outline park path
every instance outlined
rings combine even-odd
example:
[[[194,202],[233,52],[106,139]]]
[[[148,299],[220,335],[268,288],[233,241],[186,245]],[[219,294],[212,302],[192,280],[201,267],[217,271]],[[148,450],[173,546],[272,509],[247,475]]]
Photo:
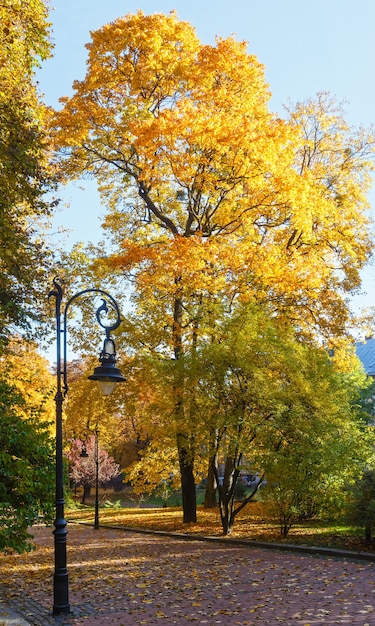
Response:
[[[361,626],[375,626],[375,562],[307,555],[219,542],[206,542],[103,528],[95,531],[92,527],[69,524],[68,545],[68,560],[71,616],[55,618],[51,615],[52,599],[53,541],[51,529],[39,525],[33,529],[37,550],[26,555],[0,556],[0,626],[48,626],[61,624],[95,626],[113,625],[122,626],[178,625],[233,626],[277,625],[307,626],[343,624]]]

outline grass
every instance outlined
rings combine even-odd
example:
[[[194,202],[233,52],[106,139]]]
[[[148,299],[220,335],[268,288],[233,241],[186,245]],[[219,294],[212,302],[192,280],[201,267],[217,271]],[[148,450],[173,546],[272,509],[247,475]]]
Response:
[[[277,521],[271,518],[266,505],[260,502],[255,502],[250,504],[237,516],[232,535],[233,538],[290,543],[294,544],[336,548],[358,551],[375,552],[375,543],[365,543],[363,531],[334,521],[324,520],[311,520],[297,524],[291,529],[286,539],[281,537]],[[182,513],[181,506],[169,506],[165,508],[152,502],[148,501],[139,507],[132,503],[125,503],[125,506],[109,508],[107,499],[106,507],[99,510],[100,524],[149,530],[185,533],[192,535],[221,536],[222,532],[218,509],[205,509],[201,504],[197,508],[197,522],[193,524],[184,524],[182,520]],[[68,519],[93,523],[94,517],[94,510],[92,506],[85,506],[66,511]]]

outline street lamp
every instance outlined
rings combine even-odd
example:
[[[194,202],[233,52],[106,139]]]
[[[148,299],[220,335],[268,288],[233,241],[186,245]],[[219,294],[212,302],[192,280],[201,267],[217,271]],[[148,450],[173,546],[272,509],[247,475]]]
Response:
[[[67,376],[67,314],[70,306],[77,298],[85,294],[93,293],[105,296],[109,301],[116,315],[116,320],[111,326],[102,322],[102,313],[108,313],[107,299],[102,298],[102,305],[96,310],[96,317],[99,324],[107,333],[99,359],[101,365],[95,368],[93,375],[88,377],[92,380],[97,380],[104,394],[108,395],[113,391],[115,384],[125,380],[119,369],[115,367],[115,361],[116,353],[114,341],[110,338],[110,332],[118,327],[121,322],[120,312],[116,301],[111,295],[101,289],[93,288],[86,289],[75,294],[67,302],[61,315],[61,306],[63,295],[63,290],[57,278],[53,280],[54,288],[48,293],[48,298],[55,297],[56,337],[56,346],[57,354],[56,365],[57,389],[55,397],[56,409],[56,514],[54,536],[55,559],[54,580],[54,594],[53,615],[70,614],[68,582],[68,574],[66,562],[66,552],[67,524],[64,515],[63,444],[62,421],[62,409],[64,399],[68,391]],[[63,339],[63,359],[61,359],[61,335]]]

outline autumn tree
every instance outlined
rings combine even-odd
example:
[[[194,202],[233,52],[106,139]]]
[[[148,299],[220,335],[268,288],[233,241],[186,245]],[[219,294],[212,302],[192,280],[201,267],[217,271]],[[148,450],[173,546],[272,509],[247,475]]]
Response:
[[[74,83],[74,96],[62,99],[62,109],[54,114],[51,129],[55,150],[67,179],[89,174],[95,177],[108,212],[105,226],[112,242],[111,256],[98,251],[97,274],[114,268],[132,283],[136,313],[124,331],[133,349],[141,348],[171,359],[175,368],[172,399],[183,494],[184,522],[195,521],[194,459],[196,454],[195,397],[186,398],[184,359],[207,342],[214,342],[217,317],[230,315],[239,304],[258,300],[269,314],[294,323],[304,337],[342,334],[351,318],[344,296],[359,285],[359,272],[371,252],[366,194],[369,187],[373,141],[371,133],[349,128],[339,107],[325,94],[288,110],[284,120],[268,111],[269,94],[261,64],[242,41],[218,38],[215,45],[202,45],[190,24],[178,20],[176,13],[148,15],[138,12],[118,19],[94,32],[88,47],[87,75]]]
[[[164,502],[168,499],[172,492],[180,487],[178,471],[178,455],[175,440],[169,447],[165,447],[162,442],[155,440],[149,447],[140,452],[139,459],[128,467],[125,473],[126,481],[130,483],[132,487],[132,495],[137,497],[140,501],[154,493],[161,496]]]
[[[28,341],[17,335],[11,337],[8,342],[6,352],[0,358],[0,366],[1,374],[17,391],[25,400],[24,416],[36,415],[41,420],[49,425],[51,432],[55,431],[53,425],[55,418],[55,404],[54,399],[56,382],[55,377],[51,371],[49,362],[39,353],[37,345],[33,341]]]
[[[146,380],[147,376],[133,364],[133,371],[128,362],[124,359],[121,367],[126,379],[126,386],[123,392],[118,385],[110,397],[106,397],[101,394],[96,384],[87,379],[94,367],[94,361],[88,357],[68,363],[68,369],[69,393],[66,399],[64,415],[64,438],[66,442],[73,439],[85,440],[89,434],[100,428],[100,437],[102,444],[124,469],[139,458],[139,452],[148,445],[152,418],[148,424],[146,415],[150,392],[150,382]]]
[[[327,350],[299,340],[294,328],[275,318],[267,318],[263,307],[246,305],[222,325],[220,340],[201,348],[196,364],[190,364],[189,371],[196,371],[192,380],[195,390],[196,415],[204,418],[199,420],[201,430],[199,438],[203,454],[209,453],[209,465],[217,487],[220,515],[224,534],[230,534],[238,514],[254,497],[266,477],[271,500],[278,504],[278,513],[288,519],[282,527],[288,532],[288,525],[310,508],[321,511],[336,499],[336,503],[345,496],[344,488],[370,459],[372,446],[363,412],[359,405],[360,391],[367,384],[364,372],[354,357],[330,359]],[[241,502],[237,501],[237,488],[243,472],[259,475],[259,480],[252,484]]]
[[[118,418],[116,414],[117,405],[116,401],[117,391],[109,398],[102,395],[97,385],[88,379],[94,368],[93,361],[82,359],[68,363],[69,394],[67,395],[64,413],[65,413],[64,435],[66,440],[79,438],[84,439],[90,433],[94,432],[98,425],[102,432],[103,441],[109,448],[118,437]]]
[[[45,131],[45,111],[38,93],[35,78],[35,68],[51,53],[48,38],[47,6],[42,0],[2,0],[0,8],[0,62],[1,72],[0,87],[0,239],[1,243],[0,264],[0,337],[4,337],[12,324],[25,328],[30,320],[38,317],[41,313],[39,304],[46,273],[50,260],[50,253],[46,245],[44,233],[53,205],[46,200],[45,192],[51,190],[53,176],[47,162],[47,145]]]

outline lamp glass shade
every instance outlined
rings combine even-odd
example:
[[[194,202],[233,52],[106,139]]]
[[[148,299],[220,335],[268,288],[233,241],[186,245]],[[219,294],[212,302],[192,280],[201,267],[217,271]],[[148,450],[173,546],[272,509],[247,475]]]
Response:
[[[111,338],[107,338],[104,340],[103,351],[103,355],[114,356],[116,355],[115,345],[113,340]]]
[[[111,395],[114,390],[116,385],[116,381],[110,380],[105,380],[101,379],[103,380],[97,380],[98,386],[102,395],[107,396]]]
[[[89,457],[89,453],[88,455],[85,443],[83,443],[82,448],[80,454],[80,458],[87,458]]]

